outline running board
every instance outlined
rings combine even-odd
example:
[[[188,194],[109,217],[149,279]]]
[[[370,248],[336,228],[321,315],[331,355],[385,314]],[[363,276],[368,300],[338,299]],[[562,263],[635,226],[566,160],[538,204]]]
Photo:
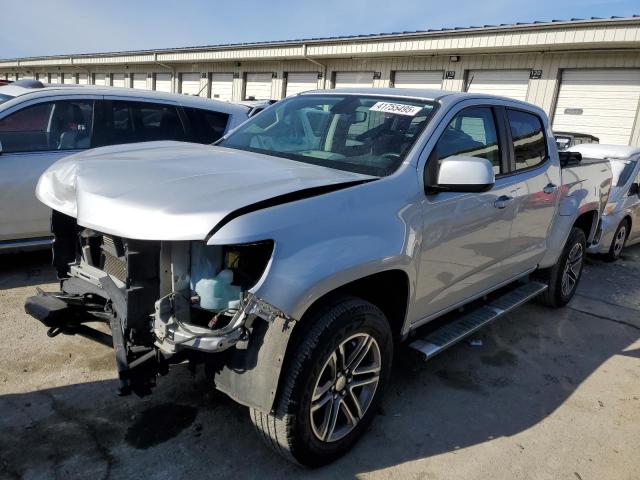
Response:
[[[518,307],[542,293],[547,289],[547,285],[537,282],[530,282],[517,287],[472,310],[464,313],[459,317],[425,336],[410,343],[409,347],[418,352],[426,360],[430,359],[439,353],[480,329],[484,326]]]

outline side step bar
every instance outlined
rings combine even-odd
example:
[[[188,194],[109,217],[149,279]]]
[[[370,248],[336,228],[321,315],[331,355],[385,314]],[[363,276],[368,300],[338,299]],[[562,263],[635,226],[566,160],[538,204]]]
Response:
[[[410,342],[409,347],[418,352],[426,360],[430,359],[439,353],[480,329],[484,326],[539,295],[547,289],[547,285],[537,282],[530,282],[519,286],[493,299],[487,303],[465,313],[422,338]]]

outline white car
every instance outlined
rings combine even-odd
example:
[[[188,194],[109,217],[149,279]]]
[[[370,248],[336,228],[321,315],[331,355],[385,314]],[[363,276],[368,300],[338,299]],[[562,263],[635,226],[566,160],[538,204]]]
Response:
[[[640,242],[640,174],[640,148],[631,146],[595,144],[583,144],[569,148],[569,151],[578,152],[586,159],[605,159],[610,161],[613,174],[612,187],[608,202],[604,210],[595,241],[588,249],[589,253],[602,254],[607,261],[614,261],[618,259],[624,247]]]
[[[190,96],[132,89],[94,86],[64,85],[45,85],[37,81],[19,81],[0,88],[0,252],[25,250],[47,246],[50,242],[50,210],[37,200],[34,194],[36,183],[41,174],[56,161],[70,154],[95,147],[161,140],[174,140],[206,144],[212,143],[247,119],[254,110],[249,106]]]

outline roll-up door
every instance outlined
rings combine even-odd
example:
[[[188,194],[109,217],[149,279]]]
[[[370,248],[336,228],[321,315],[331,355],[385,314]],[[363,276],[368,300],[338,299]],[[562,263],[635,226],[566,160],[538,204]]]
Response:
[[[63,83],[66,84],[75,84],[76,82],[75,78],[75,74],[74,74],[67,73],[63,74]]]
[[[200,82],[200,73],[181,73],[180,76],[181,84],[180,93],[184,94],[193,95],[198,95],[201,89]]]
[[[147,75],[144,73],[134,73],[132,79],[132,85],[134,89],[147,89]]]
[[[55,84],[60,83],[60,81],[59,74],[55,73],[52,73],[50,77],[50,83]]]
[[[211,97],[215,99],[227,101],[232,100],[233,94],[233,74],[229,73],[213,73],[211,77]]]
[[[640,99],[640,69],[572,70],[563,71],[553,121],[553,131],[590,134],[599,138],[600,143],[626,145],[630,142]]]
[[[335,88],[369,88],[373,86],[373,72],[336,72],[335,77]]]
[[[171,74],[167,73],[156,73],[155,76],[155,90],[157,91],[171,93],[172,90],[171,85]]]
[[[469,83],[468,92],[475,93],[481,93],[509,97],[517,100],[526,101],[529,81],[530,70],[472,70],[468,72],[467,82]]]
[[[88,75],[85,73],[81,73],[79,74],[78,75],[78,83],[84,85],[88,84]]]
[[[441,89],[442,85],[443,71],[396,71],[394,78],[394,87],[399,88],[437,89]]]
[[[112,85],[115,87],[125,87],[125,75],[120,73],[114,73],[112,79]]]
[[[107,81],[106,74],[102,73],[97,73],[95,74],[94,75],[94,84],[97,85],[103,86],[107,85]]]
[[[305,91],[317,89],[318,79],[318,72],[313,72],[295,73],[291,72],[287,74],[286,96],[294,95]]]
[[[272,73],[248,73],[246,76],[245,100],[266,100],[271,99],[272,77]]]

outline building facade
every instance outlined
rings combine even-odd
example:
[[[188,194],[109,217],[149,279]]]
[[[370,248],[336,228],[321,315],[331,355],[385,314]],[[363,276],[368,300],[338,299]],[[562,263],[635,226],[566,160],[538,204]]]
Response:
[[[549,114],[554,130],[591,134],[604,143],[640,145],[640,16],[627,18],[573,20],[358,36],[142,51],[0,60],[0,79],[36,78],[49,83],[93,84],[167,91],[232,101],[255,99],[278,99],[309,89],[364,86],[405,88],[412,87],[499,94],[540,105]]]

